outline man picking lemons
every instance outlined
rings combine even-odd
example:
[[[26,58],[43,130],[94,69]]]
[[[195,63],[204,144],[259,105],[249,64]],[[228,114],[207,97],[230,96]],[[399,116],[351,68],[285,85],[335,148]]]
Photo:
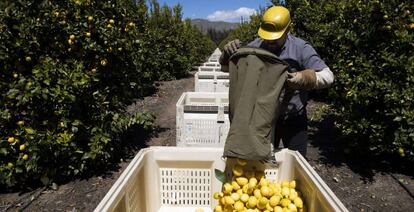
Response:
[[[223,71],[230,71],[230,109],[231,127],[226,143],[224,156],[241,158],[249,160],[256,158],[248,157],[256,151],[261,152],[256,159],[262,159],[269,154],[269,145],[263,145],[256,148],[254,143],[248,143],[252,140],[263,143],[267,139],[272,139],[277,148],[281,139],[284,146],[290,149],[299,151],[302,155],[306,156],[308,140],[307,127],[308,123],[306,108],[309,90],[326,88],[332,84],[334,80],[333,73],[309,43],[291,34],[291,19],[289,10],[281,6],[272,6],[264,12],[258,33],[259,37],[248,44],[248,50],[241,48],[241,42],[237,39],[232,41],[225,45],[220,61]],[[249,146],[245,148],[238,148],[244,144]],[[287,107],[280,107],[284,101]],[[249,132],[256,135],[250,136]],[[269,79],[275,77],[279,79]]]

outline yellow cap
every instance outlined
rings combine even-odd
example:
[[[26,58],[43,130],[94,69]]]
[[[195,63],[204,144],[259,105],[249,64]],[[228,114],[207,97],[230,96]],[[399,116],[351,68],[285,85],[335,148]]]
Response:
[[[284,33],[290,24],[291,22],[290,13],[288,9],[284,7],[280,6],[272,6],[272,7],[266,10],[263,15],[261,25],[258,31],[258,34],[262,39],[267,40],[275,40],[280,38]]]

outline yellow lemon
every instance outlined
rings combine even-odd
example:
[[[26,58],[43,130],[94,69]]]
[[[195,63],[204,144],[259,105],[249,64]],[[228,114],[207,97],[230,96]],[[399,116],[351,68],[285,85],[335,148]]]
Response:
[[[25,145],[23,144],[19,146],[19,150],[22,151],[25,149]]]
[[[250,196],[247,204],[249,208],[253,208],[257,205],[258,201],[256,197],[254,196]]]
[[[225,205],[224,210],[224,212],[233,212],[233,205]]]
[[[249,195],[245,193],[241,195],[240,200],[245,203],[248,202],[249,198]]]
[[[238,158],[236,160],[239,165],[244,166],[247,164],[247,160],[242,159]]]
[[[258,182],[259,181],[255,178],[253,177],[249,179],[249,185],[252,187],[256,187]]]
[[[133,27],[135,26],[135,23],[131,22],[130,23],[129,21],[128,26]]]
[[[266,206],[266,210],[268,211],[272,211],[275,209],[269,204],[271,203],[267,203]]]
[[[225,205],[231,205],[235,203],[235,202],[231,196],[226,196],[224,197],[225,201]]]
[[[295,204],[291,203],[288,205],[288,209],[293,212],[297,212],[297,206],[296,208]]]
[[[288,187],[292,189],[295,189],[296,187],[296,181],[295,180],[291,180],[293,181],[289,182],[289,186]]]
[[[266,197],[261,197],[258,202],[257,206],[258,208],[263,210],[265,208],[269,201]]]
[[[70,39],[68,39],[68,44],[70,45],[74,44],[74,41]]]
[[[223,193],[226,194],[230,194],[233,190],[233,188],[231,184],[229,183],[225,183],[223,186]]]
[[[244,211],[245,208],[243,203],[240,201],[236,201],[238,202],[234,203],[234,209],[237,211]]]
[[[214,208],[214,212],[223,212],[223,210],[221,206],[219,205],[218,205]]]
[[[241,186],[243,186],[247,184],[248,183],[248,179],[244,177],[237,177],[236,180],[237,184]]]
[[[232,172],[233,170],[233,175],[239,177],[243,175],[243,167],[239,165],[236,165],[234,166]]]
[[[289,199],[293,201],[294,199],[298,197],[298,195],[296,191],[294,189],[293,191],[291,190],[289,197]]]
[[[262,186],[260,190],[262,195],[266,197],[269,197],[271,192],[268,186]]]
[[[88,21],[91,21],[89,22],[93,21],[94,17],[93,19],[93,16],[88,16]]]
[[[73,34],[69,36],[70,41],[71,40],[75,40],[75,34],[74,36]]]
[[[283,211],[282,208],[283,207],[277,206],[274,208],[274,212],[282,212]]]
[[[270,205],[273,207],[277,206],[279,204],[280,200],[280,196],[275,196],[277,195],[273,196],[272,196],[269,201]]]
[[[235,181],[231,181],[233,182],[231,184],[234,190],[239,190],[241,188],[239,184]]]
[[[11,169],[12,168],[14,167],[14,164],[10,162],[7,164],[7,167]]]
[[[303,202],[301,198],[297,197],[293,200],[293,201],[297,208],[303,208]]]
[[[29,56],[28,56],[24,59],[28,62],[32,61],[31,60],[31,57]]]
[[[219,199],[224,196],[223,192],[216,192],[213,194],[213,198],[215,199]]]
[[[264,179],[266,178],[261,178],[260,182],[259,183],[261,187],[267,186],[265,187],[267,187],[269,183],[268,180]]]
[[[253,192],[255,197],[258,198],[258,199],[262,197],[260,189],[255,189]]]
[[[15,138],[13,137],[9,137],[8,140],[9,143],[11,143],[15,142]]]
[[[240,195],[237,193],[233,193],[232,192],[231,197],[235,202],[239,200],[240,199]]]
[[[254,188],[253,188],[249,186],[251,185],[247,184],[245,185],[244,185],[242,189],[243,193],[247,194],[251,194],[252,193]]]
[[[223,196],[222,199],[221,197],[219,201],[220,203],[220,204],[224,206],[225,204],[225,199]]]
[[[289,187],[289,182],[287,181],[282,181],[281,186],[282,187]]]
[[[109,22],[110,24],[114,24],[116,22],[112,19],[110,19]]]
[[[102,66],[106,66],[108,62],[107,59],[102,59],[100,62],[100,63]]]
[[[280,201],[281,206],[285,207],[289,207],[287,206],[292,202],[288,199],[285,198]]]
[[[240,196],[244,193],[242,189],[238,189],[236,193],[240,195]]]
[[[90,71],[95,74],[97,71],[97,70],[98,69],[94,68]],[[61,121],[61,123],[62,123],[62,122]],[[64,128],[64,125],[63,126]]]
[[[85,35],[87,36],[85,37],[90,37],[91,35],[90,31],[89,33],[88,31]]]
[[[284,197],[288,197],[290,193],[290,189],[287,187],[283,187],[281,193]]]
[[[26,159],[27,161],[29,156],[26,154],[24,154],[22,158],[22,159],[26,161]]]
[[[19,121],[16,123],[20,126],[23,126],[24,125],[24,121]]]

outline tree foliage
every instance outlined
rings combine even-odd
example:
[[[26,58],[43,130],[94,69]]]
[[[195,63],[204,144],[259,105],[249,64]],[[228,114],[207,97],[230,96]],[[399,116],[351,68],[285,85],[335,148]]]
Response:
[[[125,108],[134,99],[147,95],[153,90],[154,81],[182,77],[190,71],[192,66],[204,60],[213,50],[214,43],[181,18],[181,6],[159,8],[157,1],[152,1],[152,7],[148,9],[145,1],[113,0],[104,1],[90,0],[76,0],[66,1],[44,0],[32,1],[0,1],[0,185],[8,187],[38,181],[48,184],[69,177],[80,175],[90,170],[105,167],[124,143],[120,136],[133,126],[150,130],[154,117],[150,113],[140,112],[133,115],[126,115]]]

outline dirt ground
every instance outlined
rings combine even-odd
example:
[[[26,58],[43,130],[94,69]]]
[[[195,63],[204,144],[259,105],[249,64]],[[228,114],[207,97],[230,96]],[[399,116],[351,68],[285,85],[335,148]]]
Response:
[[[328,117],[322,117],[319,113],[326,104],[315,101],[310,101],[308,107],[310,122],[310,143],[308,149],[308,160],[311,165],[331,189],[350,211],[414,211],[414,197],[410,196],[414,191],[414,180],[413,176],[404,171],[384,171],[373,166],[365,161],[350,162],[334,147],[338,146],[333,120]],[[98,204],[140,148],[145,146],[131,148],[117,167],[106,173],[83,179],[79,179],[60,185],[56,190],[41,188],[28,192],[14,193],[0,193],[0,211],[93,211]],[[129,107],[130,111],[146,109],[153,111],[156,115],[157,133],[146,139],[137,138],[137,142],[146,142],[147,146],[161,145],[166,146],[175,146],[175,104],[183,92],[194,90],[194,80],[193,75],[183,79],[165,82],[161,82],[158,87],[158,91],[153,95],[137,102]]]

